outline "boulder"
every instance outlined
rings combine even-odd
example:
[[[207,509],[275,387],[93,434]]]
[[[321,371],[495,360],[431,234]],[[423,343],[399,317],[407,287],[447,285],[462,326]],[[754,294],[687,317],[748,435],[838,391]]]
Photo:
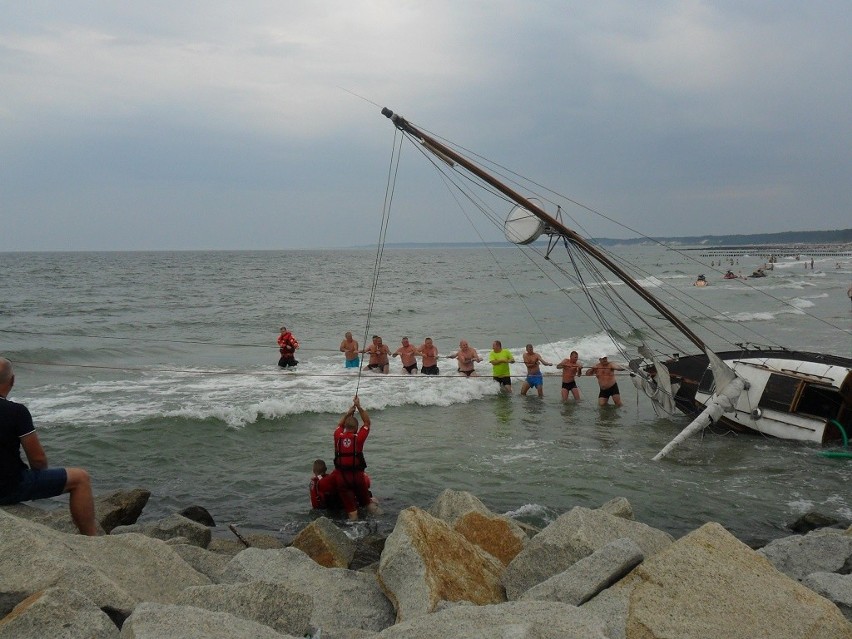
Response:
[[[810,511],[789,524],[787,527],[794,532],[800,534],[805,534],[813,530],[821,528],[837,526],[841,522],[833,517],[825,515],[816,511]]]
[[[579,608],[561,603],[536,601],[523,601],[480,606],[458,605],[449,607],[429,615],[422,615],[396,625],[378,634],[376,639],[481,639],[485,638],[524,639],[609,639],[603,622]]]
[[[674,539],[666,533],[641,523],[615,516],[601,510],[592,510],[582,507],[576,507],[555,520],[532,539],[507,567],[502,579],[508,599],[515,600],[528,589],[565,570],[578,561],[610,542],[622,538],[632,539],[641,549],[646,558],[652,556],[670,545]]]
[[[489,516],[479,512],[469,512],[458,518],[453,526],[454,530],[462,535],[469,541],[496,558],[506,567],[518,553],[522,551],[528,541],[528,537],[521,527],[507,517],[493,515]]]
[[[15,607],[7,616],[0,620],[0,639],[41,639],[50,638],[75,639],[119,639],[119,629],[108,616],[89,599],[75,590],[49,588],[33,594]]]
[[[602,505],[598,510],[608,513],[615,516],[630,520],[634,520],[634,515],[632,507],[628,500],[623,497],[616,497]]]
[[[626,577],[584,605],[582,609],[597,615],[608,623],[608,632],[613,639],[624,637],[698,639],[721,637],[728,639],[752,639],[757,636],[777,639],[851,639],[852,627],[833,604],[778,571],[763,557],[735,538],[718,524],[710,523],[690,533],[657,554],[647,559]]]
[[[506,565],[522,550],[529,538],[525,530],[515,521],[505,516],[493,513],[474,495],[468,492],[446,489],[437,498],[427,512],[432,516],[446,522],[458,532]]]
[[[470,601],[479,605],[506,601],[500,581],[503,564],[455,531],[445,522],[416,507],[410,507],[400,512],[393,532],[389,535],[382,553],[378,571],[379,582],[396,610],[398,622],[434,611],[439,601]]]
[[[341,568],[348,568],[354,556],[355,544],[345,533],[326,517],[319,517],[299,532],[293,540],[292,546],[304,552],[321,566]]]
[[[139,533],[156,539],[165,540],[177,537],[184,537],[192,544],[205,549],[210,543],[212,535],[209,527],[198,523],[178,514],[174,514],[164,519],[156,522],[115,527],[111,535],[117,535],[129,533]]]
[[[185,587],[210,584],[209,579],[196,571],[163,542],[136,534],[116,536],[89,537],[62,533],[38,524],[0,513],[0,615],[4,615],[22,600],[38,591],[53,587],[77,590],[101,609],[114,611],[119,620],[128,614],[141,601],[171,602]]]
[[[297,548],[275,549],[268,550],[248,548],[236,555],[227,565],[222,577],[223,583],[237,583],[247,581],[265,581],[284,584],[293,590],[314,597],[314,607],[310,624],[322,629],[323,635],[334,633],[342,634],[348,629],[359,629],[378,632],[394,623],[393,607],[380,588],[374,575],[337,568],[324,568]]]
[[[431,516],[444,521],[452,526],[462,516],[471,512],[476,512],[488,516],[494,515],[484,504],[481,500],[470,492],[445,489],[436,499],[427,511]]]
[[[623,577],[639,564],[644,558],[641,548],[633,541],[625,538],[611,542],[575,563],[566,570],[529,589],[519,597],[519,600],[543,600],[560,602],[578,606],[587,601]]]
[[[313,598],[309,595],[293,590],[284,584],[254,581],[245,583],[201,586],[187,588],[180,594],[175,603],[181,605],[192,606],[218,612],[224,612],[268,626],[280,633],[303,636],[311,629],[309,624],[313,609]]]
[[[111,532],[116,526],[131,525],[136,523],[151,495],[150,491],[139,488],[128,491],[121,490],[94,498],[96,518],[106,533]]]
[[[177,513],[193,521],[209,527],[215,527],[216,523],[208,510],[203,507],[197,505],[193,505],[183,509]]]
[[[835,604],[848,620],[852,621],[852,574],[841,574],[822,572],[818,572],[807,576],[802,580],[802,584]]]
[[[804,536],[794,535],[775,540],[757,551],[766,558],[780,571],[795,579],[800,580],[813,572],[849,572],[852,567],[852,536],[846,535],[841,531],[829,529],[824,529],[811,532]]]
[[[176,544],[171,546],[176,553],[198,572],[206,576],[214,583],[219,583],[221,580],[222,573],[232,557],[188,544]]]
[[[294,639],[292,635],[283,635],[264,625],[223,612],[214,612],[190,606],[165,605],[154,603],[143,603],[138,606],[124,624],[120,635],[121,639],[160,639],[169,638],[192,639],[281,639],[286,637]]]
[[[18,518],[28,520],[67,534],[78,534],[78,530],[71,519],[70,513],[67,507],[56,509],[47,509],[30,505],[26,503],[20,503],[12,505],[0,507],[1,510]],[[105,533],[98,523],[98,532],[101,534]]]
[[[355,550],[353,558],[348,567],[353,570],[369,569],[375,572],[378,567],[378,563],[386,542],[386,536],[375,534],[369,534],[355,540]]]

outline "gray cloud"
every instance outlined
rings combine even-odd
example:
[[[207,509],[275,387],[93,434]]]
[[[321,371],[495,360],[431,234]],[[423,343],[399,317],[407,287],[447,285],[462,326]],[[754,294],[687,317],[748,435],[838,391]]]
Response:
[[[852,9],[848,3],[604,2],[435,2],[331,2],[147,3],[130,6],[104,2],[20,4],[0,22],[0,213],[4,229],[0,250],[231,248],[298,248],[367,244],[376,241],[393,130],[374,105],[355,98],[342,87],[399,112],[428,128],[654,236],[849,227],[852,82],[847,67],[852,47],[846,29]],[[448,241],[477,238],[420,159],[406,149],[388,239],[392,241]],[[589,221],[590,233],[614,233]]]

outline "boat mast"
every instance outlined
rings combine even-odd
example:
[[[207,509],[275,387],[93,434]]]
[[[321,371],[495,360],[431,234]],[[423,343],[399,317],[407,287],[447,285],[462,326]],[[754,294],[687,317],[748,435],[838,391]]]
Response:
[[[420,140],[428,150],[445,160],[449,159],[457,163],[510,198],[520,206],[529,211],[563,236],[601,263],[668,320],[685,336],[701,350],[705,350],[705,343],[664,304],[646,290],[625,271],[611,260],[608,256],[581,236],[547,213],[534,203],[501,182],[450,148],[421,131],[404,119],[387,108],[383,108],[382,113],[392,121],[396,127]]]

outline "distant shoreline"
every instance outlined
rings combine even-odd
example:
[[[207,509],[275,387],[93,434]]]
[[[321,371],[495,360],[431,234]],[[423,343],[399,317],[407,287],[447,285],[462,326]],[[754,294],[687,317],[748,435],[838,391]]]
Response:
[[[839,253],[852,253],[852,228],[835,230],[815,231],[796,231],[761,234],[685,236],[677,237],[596,238],[589,240],[594,244],[607,247],[618,246],[659,246],[689,250],[707,250],[720,249],[737,251],[782,249],[795,253],[797,248],[806,249],[822,248],[823,252],[814,254],[835,255]],[[25,253],[122,253],[245,252],[373,250],[376,245],[361,245],[330,247],[317,246],[301,248],[209,248],[127,249],[79,249],[0,251],[0,254]],[[516,246],[508,241],[487,241],[483,242],[387,242],[384,246],[388,249],[464,249],[488,247],[495,248],[506,248]],[[529,246],[545,245],[548,240],[544,237]]]

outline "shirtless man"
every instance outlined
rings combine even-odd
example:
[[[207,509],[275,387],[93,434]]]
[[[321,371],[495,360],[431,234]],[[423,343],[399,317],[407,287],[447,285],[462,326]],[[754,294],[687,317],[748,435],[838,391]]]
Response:
[[[416,357],[415,357],[418,353],[417,348],[410,343],[408,337],[403,337],[401,341],[401,346],[393,353],[393,357],[400,356],[403,369],[409,375],[418,372]]]
[[[389,348],[383,344],[381,337],[374,335],[372,338],[372,344],[359,352],[369,354],[368,370],[377,371],[384,374],[388,374],[389,370]]]
[[[568,401],[569,391],[577,401],[582,398],[574,377],[582,375],[582,366],[578,359],[578,352],[572,351],[569,356],[557,365],[557,369],[562,369],[562,387],[561,392],[563,401]]]
[[[596,376],[600,387],[598,402],[599,406],[603,406],[607,404],[610,397],[612,397],[615,406],[622,406],[619,389],[615,379],[615,371],[622,370],[626,370],[623,366],[609,362],[607,357],[604,353],[599,359],[599,363],[591,367],[585,373],[587,376],[592,375]]]
[[[526,351],[523,355],[523,360],[527,370],[527,376],[522,384],[521,395],[525,396],[527,392],[530,388],[536,388],[539,397],[543,397],[543,375],[539,365],[552,366],[552,364],[544,360],[538,353],[534,352],[532,344],[526,344]]]
[[[345,368],[358,368],[360,365],[360,359],[358,353],[358,342],[352,338],[352,333],[347,331],[345,334],[345,339],[341,342],[339,350],[345,354]]]
[[[475,370],[474,362],[481,362],[482,360],[475,349],[469,346],[468,341],[461,340],[459,344],[459,350],[455,353],[448,356],[449,359],[457,359],[458,363],[458,372],[468,377],[477,377]]]
[[[437,365],[438,353],[438,349],[434,345],[431,337],[426,337],[424,343],[417,350],[418,354],[422,356],[421,369],[421,373],[425,375],[439,375],[439,369]]]

